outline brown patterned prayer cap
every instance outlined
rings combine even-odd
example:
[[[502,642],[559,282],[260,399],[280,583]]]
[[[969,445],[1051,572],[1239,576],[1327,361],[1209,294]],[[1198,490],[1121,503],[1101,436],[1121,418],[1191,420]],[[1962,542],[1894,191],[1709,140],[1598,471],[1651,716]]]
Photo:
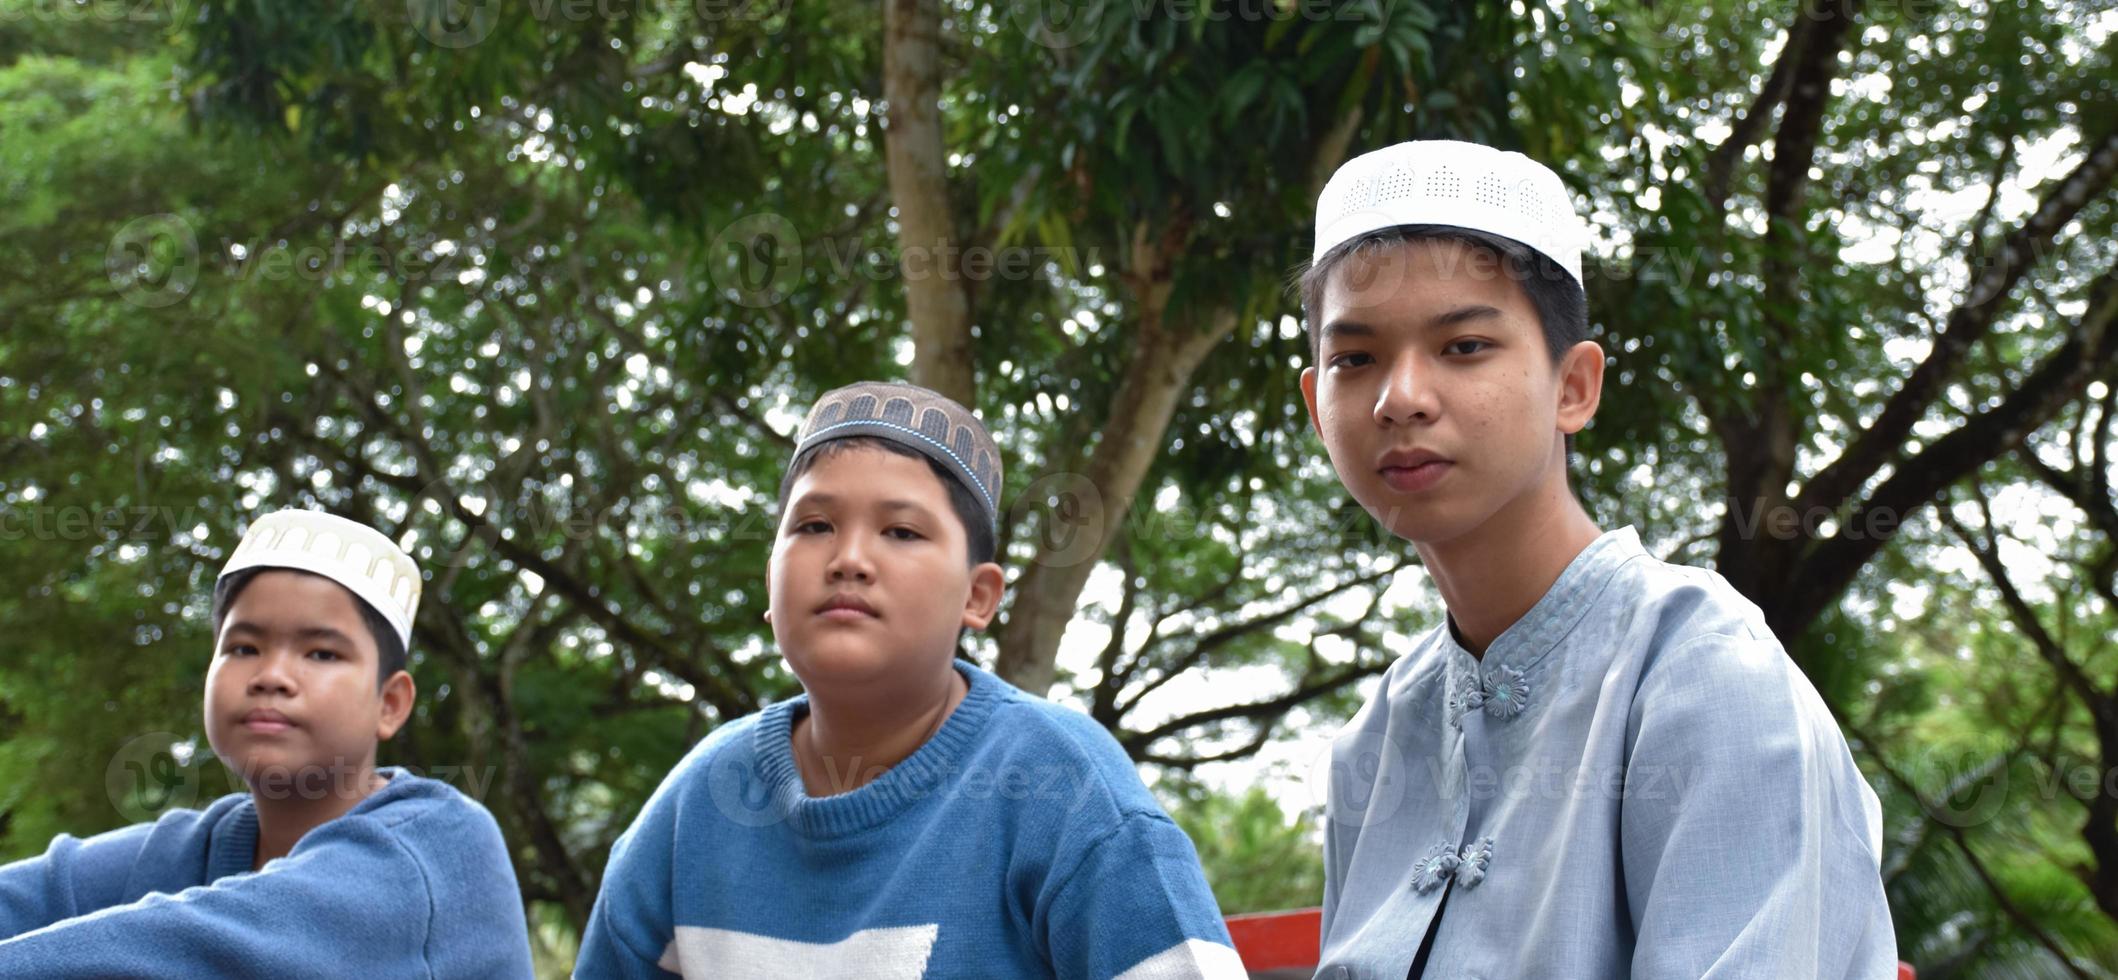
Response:
[[[920,386],[886,382],[860,382],[827,392],[816,401],[800,431],[795,458],[823,442],[852,437],[873,437],[899,443],[933,460],[973,492],[997,536],[1002,473],[1000,454],[988,430],[971,411],[942,394]]]

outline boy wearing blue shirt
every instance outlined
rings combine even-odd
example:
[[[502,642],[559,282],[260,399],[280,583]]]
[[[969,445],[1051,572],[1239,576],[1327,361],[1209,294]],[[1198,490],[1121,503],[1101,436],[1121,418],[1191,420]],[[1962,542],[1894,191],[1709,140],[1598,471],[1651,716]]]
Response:
[[[1644,553],[1634,529],[1599,530],[1567,485],[1568,440],[1592,419],[1600,397],[1604,352],[1587,337],[1580,258],[1588,235],[1556,173],[1522,156],[1462,142],[1405,142],[1349,161],[1321,192],[1312,265],[1302,281],[1314,363],[1300,378],[1311,416],[1341,482],[1371,515],[1416,548],[1449,613],[1400,659],[1334,744],[1326,827],[1321,977],[1875,978],[1895,975],[1895,941],[1880,878],[1881,810],[1822,699],[1786,656],[1755,606],[1712,572],[1664,563]]]
[[[778,647],[807,693],[716,729],[666,778],[613,850],[575,973],[586,978],[972,977],[1177,978],[1244,976],[1189,841],[1157,806],[1116,741],[1089,718],[1026,694],[955,656],[961,631],[985,627],[999,605],[1004,578],[995,558],[1002,466],[991,436],[968,410],[939,394],[912,385],[861,383],[827,393],[810,412],[780,491],[781,520],[768,567],[769,617]]]
[[[404,665],[422,580],[412,560],[384,535],[361,524],[317,512],[288,509],[254,522],[216,582],[212,611],[218,646],[207,677],[204,720],[212,749],[252,790],[224,797],[202,811],[172,810],[154,821],[83,839],[60,835],[44,855],[0,867],[0,976],[51,978],[138,976],[193,978],[329,976],[529,977],[531,955],[519,889],[498,827],[485,809],[445,784],[374,764],[377,742],[392,737],[410,715],[416,692]]]

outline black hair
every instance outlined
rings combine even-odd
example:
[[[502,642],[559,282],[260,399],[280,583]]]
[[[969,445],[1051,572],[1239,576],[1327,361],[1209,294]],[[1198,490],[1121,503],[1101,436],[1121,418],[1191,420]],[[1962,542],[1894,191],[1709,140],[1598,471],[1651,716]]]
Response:
[[[778,509],[784,512],[791,487],[800,476],[810,471],[819,461],[855,448],[869,448],[923,461],[945,489],[952,511],[966,532],[967,564],[972,567],[996,560],[997,546],[994,531],[983,507],[968,486],[933,459],[897,442],[869,436],[853,436],[820,443],[798,454],[789,466],[778,491]]]
[[[1336,268],[1355,256],[1376,253],[1401,244],[1432,241],[1452,242],[1498,258],[1503,272],[1520,286],[1537,314],[1551,360],[1556,365],[1574,345],[1588,338],[1585,291],[1580,283],[1553,259],[1516,241],[1480,231],[1449,225],[1415,224],[1379,229],[1338,244],[1298,274],[1298,284],[1312,361],[1320,355],[1319,313],[1324,292]],[[1566,436],[1566,452],[1573,453],[1574,435]]]
[[[215,585],[211,607],[211,618],[215,634],[219,635],[225,619],[239,595],[263,572],[286,571],[330,581],[351,598],[364,624],[373,637],[378,653],[378,687],[399,671],[407,668],[408,650],[391,623],[380,611],[350,590],[325,576],[299,569],[269,566],[242,569],[220,579]]]

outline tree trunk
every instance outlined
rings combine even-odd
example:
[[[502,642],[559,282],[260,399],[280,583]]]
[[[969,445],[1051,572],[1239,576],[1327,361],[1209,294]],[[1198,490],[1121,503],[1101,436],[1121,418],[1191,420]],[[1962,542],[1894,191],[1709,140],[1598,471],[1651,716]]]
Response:
[[[973,408],[977,403],[971,344],[972,308],[964,281],[958,273],[960,251],[949,198],[940,106],[939,14],[932,0],[885,0],[884,94],[887,101],[886,164],[891,196],[897,210],[899,254],[914,350],[911,380]]]
[[[1027,692],[1043,695],[1053,681],[1057,649],[1087,579],[1122,526],[1148,469],[1162,450],[1167,427],[1194,371],[1214,345],[1233,331],[1237,317],[1233,309],[1215,307],[1199,311],[1193,324],[1171,323],[1169,304],[1173,266],[1187,237],[1181,223],[1155,236],[1144,222],[1136,227],[1121,277],[1133,296],[1137,325],[1133,352],[1110,404],[1093,449],[1081,473],[1046,474],[1031,491],[1055,478],[1064,483],[1053,492],[1072,499],[1043,512],[1038,553],[1019,578],[1001,637],[996,672]],[[1024,498],[1025,505],[1039,508],[1041,501]]]
[[[1053,681],[1058,646],[1089,576],[1124,523],[1146,473],[1163,448],[1165,433],[1180,398],[1190,390],[1190,377],[1214,345],[1232,331],[1237,318],[1233,310],[1219,309],[1210,312],[1208,322],[1195,328],[1173,330],[1155,323],[1161,311],[1141,311],[1146,321],[1085,469],[1058,492],[1083,496],[1080,520],[1065,528],[1054,527],[1066,510],[1043,509],[1044,525],[1037,556],[1020,576],[1001,640],[996,673],[1021,689],[1042,695]],[[1077,539],[1088,536],[1086,548]]]

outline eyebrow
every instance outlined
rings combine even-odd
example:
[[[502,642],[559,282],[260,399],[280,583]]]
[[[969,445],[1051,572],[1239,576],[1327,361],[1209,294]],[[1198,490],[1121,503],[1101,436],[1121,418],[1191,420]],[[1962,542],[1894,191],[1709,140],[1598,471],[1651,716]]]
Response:
[[[355,646],[352,639],[341,631],[328,627],[305,627],[293,631],[293,637],[302,640],[321,639],[349,647]],[[233,635],[239,632],[266,636],[269,632],[254,624],[244,621],[238,621],[227,626],[224,632],[224,637]]]
[[[876,503],[875,507],[880,510],[890,512],[912,512],[917,515],[931,518],[933,512],[923,504],[908,499],[890,498]],[[845,503],[840,497],[826,493],[814,493],[805,495],[795,501],[796,506],[830,507]]]
[[[1503,315],[1499,309],[1485,304],[1470,304],[1451,309],[1430,317],[1419,328],[1429,330],[1436,330],[1460,325],[1471,321],[1497,318]],[[1379,332],[1375,327],[1358,321],[1346,320],[1332,320],[1323,327],[1321,339],[1326,342],[1349,337],[1371,338],[1377,336]]]

